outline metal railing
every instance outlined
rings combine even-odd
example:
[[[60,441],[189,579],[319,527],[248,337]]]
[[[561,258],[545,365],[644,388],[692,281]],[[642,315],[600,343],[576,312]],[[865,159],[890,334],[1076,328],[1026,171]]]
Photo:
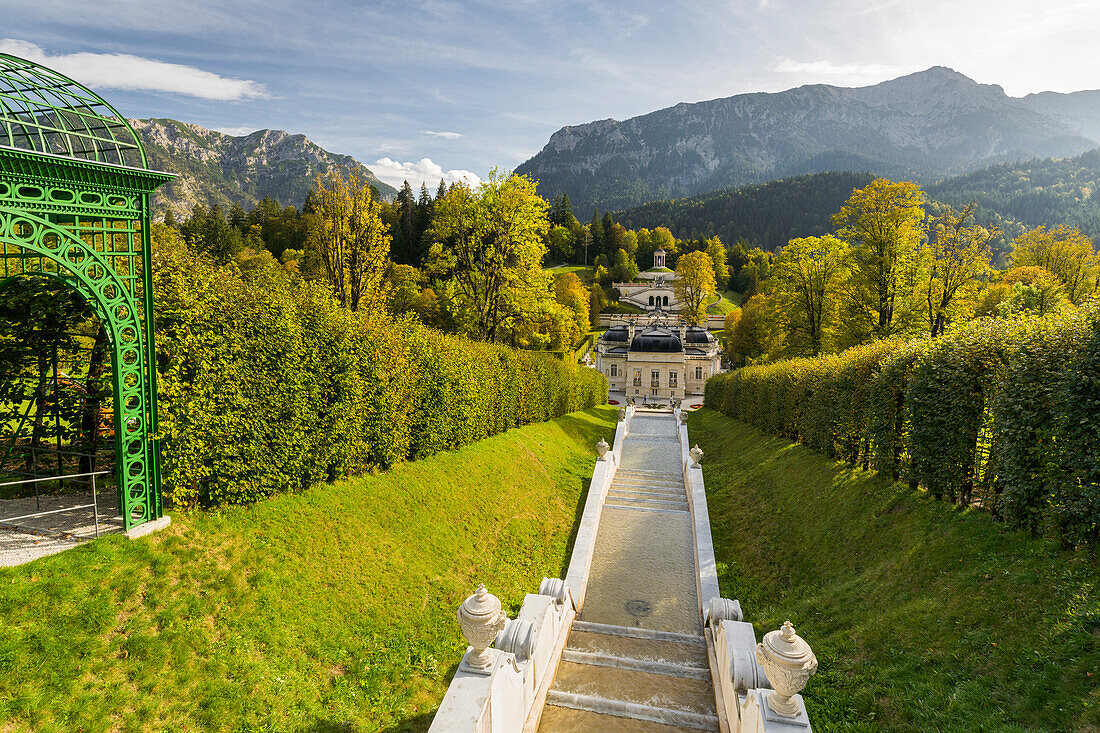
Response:
[[[82,509],[92,508],[93,512],[95,532],[95,537],[99,538],[98,505],[96,483],[96,476],[107,475],[108,471],[94,472],[61,476],[36,478],[10,482],[0,483],[0,488],[34,483],[36,504],[36,509],[41,509],[41,504],[38,484],[47,481],[58,481],[79,478],[90,478],[93,500],[91,504],[80,505],[47,511],[39,511],[35,513],[0,519],[0,523],[14,523],[18,521]]]

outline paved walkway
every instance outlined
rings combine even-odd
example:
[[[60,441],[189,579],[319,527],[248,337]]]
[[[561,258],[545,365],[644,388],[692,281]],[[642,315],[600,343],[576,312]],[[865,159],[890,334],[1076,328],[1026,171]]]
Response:
[[[683,477],[676,422],[672,413],[638,411],[632,419],[617,472],[602,512],[582,614],[574,623],[541,719],[540,731],[718,731],[715,701],[697,605],[697,585],[691,517]]]

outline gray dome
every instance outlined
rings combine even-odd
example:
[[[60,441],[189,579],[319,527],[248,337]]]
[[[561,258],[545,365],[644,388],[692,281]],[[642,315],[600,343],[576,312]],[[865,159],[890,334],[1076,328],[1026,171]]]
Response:
[[[687,329],[686,340],[688,344],[704,344],[713,342],[715,338],[707,329],[697,326],[692,326]]]
[[[630,352],[655,352],[674,353],[683,351],[683,346],[678,336],[665,328],[651,327],[636,335],[630,345]]]

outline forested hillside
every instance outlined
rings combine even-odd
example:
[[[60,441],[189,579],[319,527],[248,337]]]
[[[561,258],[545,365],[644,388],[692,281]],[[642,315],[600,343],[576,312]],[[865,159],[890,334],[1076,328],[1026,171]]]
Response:
[[[851,194],[853,189],[867,185],[874,178],[870,173],[828,172],[788,178],[760,185],[724,189],[684,199],[658,201],[616,213],[613,217],[629,229],[667,227],[678,239],[698,239],[719,236],[724,242],[731,243],[743,239],[769,251],[778,251],[792,238],[820,235],[832,230],[830,218]]]
[[[1100,184],[1100,150],[1093,150],[1072,158],[1032,160],[1026,162],[998,165],[987,169],[947,179],[926,189],[934,199],[956,206],[972,202],[979,206],[979,218],[988,218],[990,213],[1016,220],[1027,226],[1076,226],[1093,238],[1100,237],[1100,196],[1095,193]]]

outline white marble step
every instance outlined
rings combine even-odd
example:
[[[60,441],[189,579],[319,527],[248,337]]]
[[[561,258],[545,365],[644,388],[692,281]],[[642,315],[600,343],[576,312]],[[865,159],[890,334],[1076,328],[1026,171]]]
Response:
[[[656,487],[644,485],[625,484],[616,482],[611,485],[611,490],[629,491],[682,496],[686,495],[684,487],[670,488]]]
[[[658,723],[683,729],[705,731],[719,731],[718,719],[716,715],[702,714],[662,707],[605,698],[597,696],[566,692],[557,690],[550,690],[547,696],[547,704],[606,715]]]
[[[637,671],[674,677],[690,678],[708,681],[711,679],[709,670],[700,666],[677,664],[597,653],[566,649],[563,653],[561,659],[572,663]]]
[[[684,515],[689,514],[688,509],[669,508],[650,506],[640,506],[627,503],[622,503],[626,500],[620,500],[605,503],[603,508],[621,509],[635,511]]]
[[[617,477],[613,480],[612,484],[616,486],[632,486],[642,488],[652,488],[660,490],[678,491],[683,492],[685,489],[685,485],[682,481],[672,482],[658,482],[650,480]]]
[[[687,506],[687,497],[667,494],[651,494],[643,492],[631,491],[617,491],[613,489],[607,492],[607,499],[617,499],[621,501],[634,501],[655,506],[660,506],[665,504],[679,506]]]
[[[571,626],[571,630],[658,641],[679,643],[706,648],[705,640],[702,635],[686,634],[681,633],[599,623],[581,620],[575,620]]]

